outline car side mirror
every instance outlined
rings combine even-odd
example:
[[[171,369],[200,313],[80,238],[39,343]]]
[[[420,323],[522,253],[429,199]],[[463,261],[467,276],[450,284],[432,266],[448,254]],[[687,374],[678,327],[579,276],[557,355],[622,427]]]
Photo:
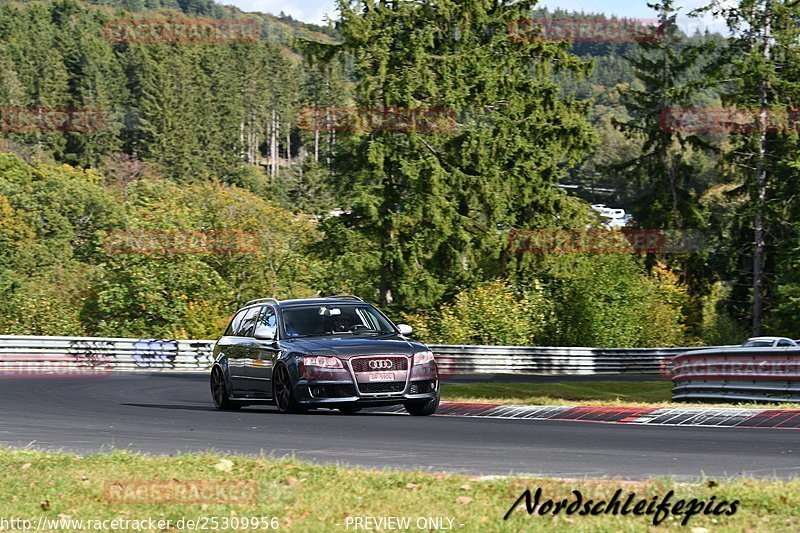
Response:
[[[274,340],[275,336],[273,332],[266,330],[262,330],[260,331],[256,331],[254,335],[254,338],[258,340]]]
[[[398,324],[397,327],[400,333],[405,336],[409,335],[412,333],[413,329],[410,325],[404,324]]]

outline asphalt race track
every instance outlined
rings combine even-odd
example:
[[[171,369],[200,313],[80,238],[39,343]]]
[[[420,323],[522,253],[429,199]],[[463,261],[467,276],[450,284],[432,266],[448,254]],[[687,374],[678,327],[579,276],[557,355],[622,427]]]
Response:
[[[246,408],[235,413],[214,410],[205,375],[116,374],[100,378],[0,378],[0,445],[85,452],[124,449],[163,454],[207,450],[252,454],[295,455],[301,459],[377,468],[390,467],[479,474],[532,474],[572,478],[593,477],[640,478],[667,475],[683,478],[749,476],[786,478],[800,476],[800,430],[645,426],[556,421],[514,420],[451,417],[421,417],[368,413],[347,416],[325,410],[303,415],[280,415],[270,406]]]

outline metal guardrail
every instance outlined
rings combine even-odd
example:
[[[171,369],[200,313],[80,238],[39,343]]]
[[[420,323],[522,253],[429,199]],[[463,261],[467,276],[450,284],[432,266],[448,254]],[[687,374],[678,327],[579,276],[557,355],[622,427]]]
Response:
[[[568,375],[628,374],[658,375],[669,371],[669,360],[674,356],[688,350],[690,348],[646,348],[624,349],[578,347],[531,347],[507,346],[431,345],[442,374],[446,375],[459,374],[523,374]]]
[[[66,374],[87,374],[114,371],[206,371],[211,365],[213,340],[181,340],[114,338],[22,336],[0,336],[0,375],[22,375],[48,372]]]
[[[213,340],[181,340],[73,337],[0,336],[0,374],[53,371],[79,373],[117,371],[205,371],[211,367]],[[671,356],[684,352],[687,348],[617,349],[595,348],[443,345],[431,345],[443,375],[474,374],[537,374],[556,375],[643,374],[656,375],[662,372]]]
[[[692,351],[677,356],[672,360],[673,400],[730,402],[741,401],[800,402],[800,347],[768,348],[723,347]]]
[[[548,347],[431,345],[443,376],[477,374],[604,375],[631,374],[661,376],[674,382],[673,399],[697,401],[773,401],[800,402],[800,347],[766,349],[762,348],[720,347],[706,349],[688,348],[654,348],[620,349],[577,347]],[[20,376],[45,374],[86,375],[104,374],[111,371],[139,371],[206,372],[212,364],[213,340],[181,340],[77,337],[0,336],[0,376]]]

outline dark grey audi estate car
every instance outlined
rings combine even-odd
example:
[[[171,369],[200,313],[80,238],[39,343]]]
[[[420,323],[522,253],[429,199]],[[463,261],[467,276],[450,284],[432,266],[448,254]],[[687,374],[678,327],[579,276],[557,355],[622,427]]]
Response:
[[[323,298],[279,301],[270,297],[251,301],[237,312],[223,335],[214,346],[214,362],[211,372],[211,390],[214,403],[218,409],[237,409],[245,405],[268,402],[274,403],[282,413],[301,412],[316,408],[334,408],[346,413],[355,413],[363,407],[402,404],[410,414],[421,416],[433,414],[438,407],[440,395],[437,364],[429,347],[405,337],[412,332],[408,325],[395,325],[378,309],[355,296],[344,295]]]

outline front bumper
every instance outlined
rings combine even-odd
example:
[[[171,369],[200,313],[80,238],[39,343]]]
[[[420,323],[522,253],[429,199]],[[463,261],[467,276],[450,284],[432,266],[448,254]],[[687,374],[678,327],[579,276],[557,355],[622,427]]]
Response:
[[[440,384],[435,363],[422,366],[413,366],[410,356],[404,368],[396,368],[391,371],[391,381],[370,381],[370,375],[375,373],[367,370],[364,366],[371,356],[364,356],[345,361],[343,369],[309,372],[299,379],[294,389],[295,400],[302,405],[335,407],[339,405],[358,405],[362,406],[395,404],[418,401],[422,402],[434,399],[439,395]]]
[[[412,401],[425,401],[435,399],[439,392],[439,379],[428,379],[426,380],[411,380],[401,385],[395,385],[397,391],[369,393],[361,391],[353,381],[302,380],[297,383],[294,391],[296,401],[302,405],[309,405],[330,406],[359,404],[364,406],[397,404]]]

